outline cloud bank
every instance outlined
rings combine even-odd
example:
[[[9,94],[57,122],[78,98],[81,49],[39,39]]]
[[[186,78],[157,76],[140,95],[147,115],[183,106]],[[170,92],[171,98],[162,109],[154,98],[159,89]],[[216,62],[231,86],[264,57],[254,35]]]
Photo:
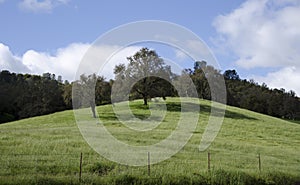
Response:
[[[239,7],[226,15],[220,15],[214,20],[213,25],[219,35],[219,44],[226,49],[225,51],[232,53],[238,58],[235,62],[236,65],[245,69],[254,70],[258,68],[278,68],[278,71],[266,74],[263,76],[252,76],[259,82],[266,82],[269,86],[274,88],[284,87],[287,89],[292,89],[296,91],[297,95],[300,95],[300,83],[294,83],[300,80],[300,23],[299,19],[300,15],[300,1],[296,0],[288,0],[284,1],[280,0],[248,0]]]
[[[92,48],[91,44],[79,43],[73,43],[64,48],[59,48],[52,54],[45,52],[40,52],[33,50],[29,50],[25,52],[22,56],[17,56],[13,54],[9,47],[1,43],[0,44],[0,70],[8,70],[12,72],[21,73],[27,73],[36,74],[40,75],[47,72],[53,73],[57,75],[61,75],[65,79],[72,81],[75,79],[75,75],[78,69],[79,64],[86,53],[88,49]],[[106,53],[110,54],[115,50],[115,46],[99,46],[93,51],[99,60],[98,62],[106,62],[105,68],[98,75],[104,76],[108,79],[114,78],[113,73],[114,66],[120,63],[127,63],[126,57],[131,56],[141,48],[136,46],[127,47],[115,54],[109,60],[101,56],[108,56],[104,54]]]

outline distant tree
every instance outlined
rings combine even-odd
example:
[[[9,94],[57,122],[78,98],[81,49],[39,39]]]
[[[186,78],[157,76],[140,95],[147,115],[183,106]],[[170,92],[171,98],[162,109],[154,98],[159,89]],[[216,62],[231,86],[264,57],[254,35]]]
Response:
[[[111,103],[111,97],[110,99],[111,91],[111,83],[104,80],[106,79],[102,76],[98,76],[97,79],[95,89],[95,97],[96,105],[107,104],[107,103]]]
[[[206,61],[196,61],[194,65],[194,71],[192,71],[191,76],[192,79],[196,87],[198,93],[198,97],[201,98],[211,100],[212,97],[210,85],[214,85],[215,89],[216,87],[217,89],[219,84],[217,83],[222,77],[219,70],[215,69],[213,66],[209,65],[208,66]],[[209,84],[208,78],[209,79],[210,79],[212,84]],[[214,92],[217,93],[221,93],[222,90],[217,91],[219,92]]]
[[[96,118],[96,114],[95,107],[96,107],[95,100],[95,86],[97,81],[97,77],[96,74],[89,75],[87,76],[83,74],[80,76],[80,80],[77,82],[79,86],[81,94],[81,105],[86,106],[90,106],[92,112],[92,116],[95,118]]]
[[[195,93],[193,88],[194,86],[193,80],[192,82],[191,77],[191,71],[187,69],[185,70],[183,70],[180,75],[176,76],[173,81],[176,86],[177,94],[175,91],[174,95],[177,96],[179,95],[187,97],[197,97],[196,91]]]
[[[153,50],[149,50],[148,48],[143,48],[132,56],[128,57],[129,64],[126,66],[123,64],[115,66],[114,72],[116,75],[115,81],[118,83],[126,83],[130,84],[134,81],[138,81],[133,85],[131,93],[139,95],[144,99],[144,105],[147,105],[148,98],[152,96],[160,96],[164,97],[170,93],[169,90],[172,89],[168,82],[172,77],[171,71],[171,67],[165,64],[162,58],[159,57],[157,53]],[[124,88],[129,88],[129,85],[123,84],[114,84]],[[121,99],[123,97],[118,97]]]
[[[230,80],[240,80],[240,78],[236,71],[237,70],[226,70],[223,75],[224,75],[224,78]]]
[[[66,85],[70,84],[71,83],[67,80],[65,80],[64,83]]]
[[[66,106],[66,109],[71,109],[72,107],[72,84],[66,83],[63,86],[63,94],[62,94],[64,102]]]
[[[72,83],[72,87],[68,87],[71,85],[65,85],[65,89],[68,91],[71,89],[72,93],[72,97],[71,101],[69,97],[70,96],[70,92],[69,92],[65,92],[64,95],[65,101],[69,102],[72,101],[73,108],[90,107],[92,112],[92,116],[96,119],[96,105],[106,104],[111,102],[110,96],[111,94],[111,83],[106,81],[104,77],[100,76],[98,76],[95,74],[88,75],[82,74],[80,77],[80,79]]]
[[[118,64],[120,65],[116,65],[114,69],[115,79],[113,82],[114,90],[117,92],[112,93],[112,97],[115,102],[117,102],[121,101],[126,100],[126,94],[125,96],[124,92],[130,91],[129,87],[130,86],[125,83],[130,83],[125,81],[125,72],[126,68],[125,64]]]
[[[289,92],[284,94],[283,97],[283,109],[282,107],[283,114],[282,112],[283,117],[289,119],[293,120],[297,118],[300,115],[298,115],[300,112],[300,102],[298,98],[296,97],[296,93],[293,91],[289,91]]]
[[[51,79],[46,78],[42,78],[41,81],[42,92],[41,93],[42,97],[43,109],[43,114],[47,114],[53,112],[65,109],[64,107],[65,107],[62,94],[63,94],[63,89],[62,84],[59,83],[55,78],[55,74],[51,74]]]
[[[201,69],[206,68],[207,64],[207,62],[205,61],[196,61],[194,64],[194,70],[197,70]]]
[[[61,84],[63,83],[62,76],[60,74],[57,79],[58,83],[62,83]]]

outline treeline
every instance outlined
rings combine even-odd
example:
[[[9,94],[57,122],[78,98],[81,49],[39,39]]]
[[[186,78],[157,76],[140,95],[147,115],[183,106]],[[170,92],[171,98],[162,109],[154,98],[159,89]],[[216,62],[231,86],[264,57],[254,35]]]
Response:
[[[225,80],[227,97],[227,104],[261,113],[280,118],[295,120],[295,119],[300,120],[300,99],[296,96],[295,92],[291,90],[287,92],[285,89],[269,89],[264,82],[261,86],[253,80],[249,80],[241,79],[235,70],[226,70],[223,74],[219,71],[215,69],[211,66],[207,65],[205,61],[196,62],[193,70],[189,69],[185,71],[189,74],[193,81],[197,89],[198,97],[201,98],[211,100],[211,95],[209,85],[206,76],[205,71],[212,75],[216,76],[223,75]]]
[[[61,76],[56,77],[55,74],[45,73],[41,76],[38,75],[10,73],[7,69],[0,72],[0,123],[12,121],[30,117],[43,115],[72,108],[72,86],[75,84],[81,84],[77,81],[70,83],[67,81],[63,82]],[[96,105],[110,103],[110,95],[111,83],[106,81],[101,77],[97,77],[96,90],[96,97],[95,101]]]
[[[300,99],[296,96],[295,92],[291,90],[287,92],[285,89],[269,89],[265,83],[260,85],[252,80],[249,81],[240,79],[235,70],[227,70],[224,74],[226,84],[227,92],[227,104],[234,106],[243,108],[257,112],[281,118],[293,120],[297,119],[298,121],[300,118]]]
[[[28,74],[16,74],[5,70],[0,72],[0,123],[36,116],[47,114],[72,108],[72,88],[75,84],[78,87],[84,87],[90,78],[96,79],[95,88],[95,106],[98,105],[111,103],[111,91],[114,80],[107,81],[102,77],[92,75],[88,76],[82,75],[80,80],[70,83],[66,81],[63,82],[61,76],[56,77],[54,74],[46,73],[41,76]],[[182,75],[186,75],[190,76],[196,88],[199,98],[211,100],[211,94],[209,85],[206,76],[211,75],[218,77],[223,76],[225,80],[227,93],[227,104],[238,107],[281,118],[290,119],[300,119],[300,100],[292,90],[287,92],[283,89],[269,89],[266,84],[260,85],[251,80],[241,80],[235,70],[228,70],[223,73],[206,64],[206,62],[196,62],[193,69],[186,69]],[[172,88],[158,88],[159,91],[169,90],[166,92],[161,92],[167,96],[177,96],[178,93]],[[132,91],[131,99],[142,98],[142,96]],[[180,78],[180,75],[172,79]],[[151,88],[148,93],[151,95]]]
[[[63,85],[56,80],[54,75],[48,73],[41,76],[26,74],[25,75],[21,74],[10,73],[9,71],[2,71],[0,74],[0,98],[1,102],[0,107],[0,121],[5,122],[29,117],[41,115],[63,110],[65,109],[65,105],[63,99]]]

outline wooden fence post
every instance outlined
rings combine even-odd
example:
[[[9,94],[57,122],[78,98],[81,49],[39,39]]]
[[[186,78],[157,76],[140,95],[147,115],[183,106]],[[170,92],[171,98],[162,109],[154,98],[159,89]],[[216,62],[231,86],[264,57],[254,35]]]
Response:
[[[210,153],[208,150],[208,171],[210,171],[210,162],[211,158]]]
[[[148,152],[148,176],[150,176],[150,152]]]
[[[81,151],[80,157],[80,161],[79,174],[79,182],[81,182],[82,170],[82,157],[83,155]]]
[[[259,170],[261,173],[261,157],[259,152],[258,157],[258,164]]]

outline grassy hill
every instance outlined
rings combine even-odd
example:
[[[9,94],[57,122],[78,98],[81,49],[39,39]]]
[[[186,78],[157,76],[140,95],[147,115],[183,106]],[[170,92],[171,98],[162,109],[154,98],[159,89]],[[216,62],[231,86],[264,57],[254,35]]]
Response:
[[[147,166],[141,167],[131,167],[110,162],[99,155],[87,144],[81,135],[74,118],[73,111],[65,111],[43,116],[31,118],[0,125],[0,184],[79,184],[79,177],[80,155],[83,154],[81,184],[126,184],[130,183],[143,184],[288,184],[300,180],[300,125],[296,122],[290,122],[234,107],[227,107],[224,121],[221,130],[207,152],[198,152],[199,144],[210,114],[210,101],[200,100],[200,120],[192,137],[182,150],[168,160],[151,166],[150,177]],[[119,140],[134,145],[140,145],[153,144],[168,136],[175,128],[180,115],[180,103],[178,98],[167,98],[168,111],[163,123],[153,130],[144,132],[136,132],[129,129],[120,123],[114,113],[111,105],[97,107],[100,118],[110,132]],[[138,117],[143,118],[149,116],[149,110],[144,108],[141,101],[137,100],[130,103],[131,111]],[[207,161],[208,151],[211,157],[210,168],[209,172]],[[258,166],[258,155],[260,155],[261,163],[261,172]]]

